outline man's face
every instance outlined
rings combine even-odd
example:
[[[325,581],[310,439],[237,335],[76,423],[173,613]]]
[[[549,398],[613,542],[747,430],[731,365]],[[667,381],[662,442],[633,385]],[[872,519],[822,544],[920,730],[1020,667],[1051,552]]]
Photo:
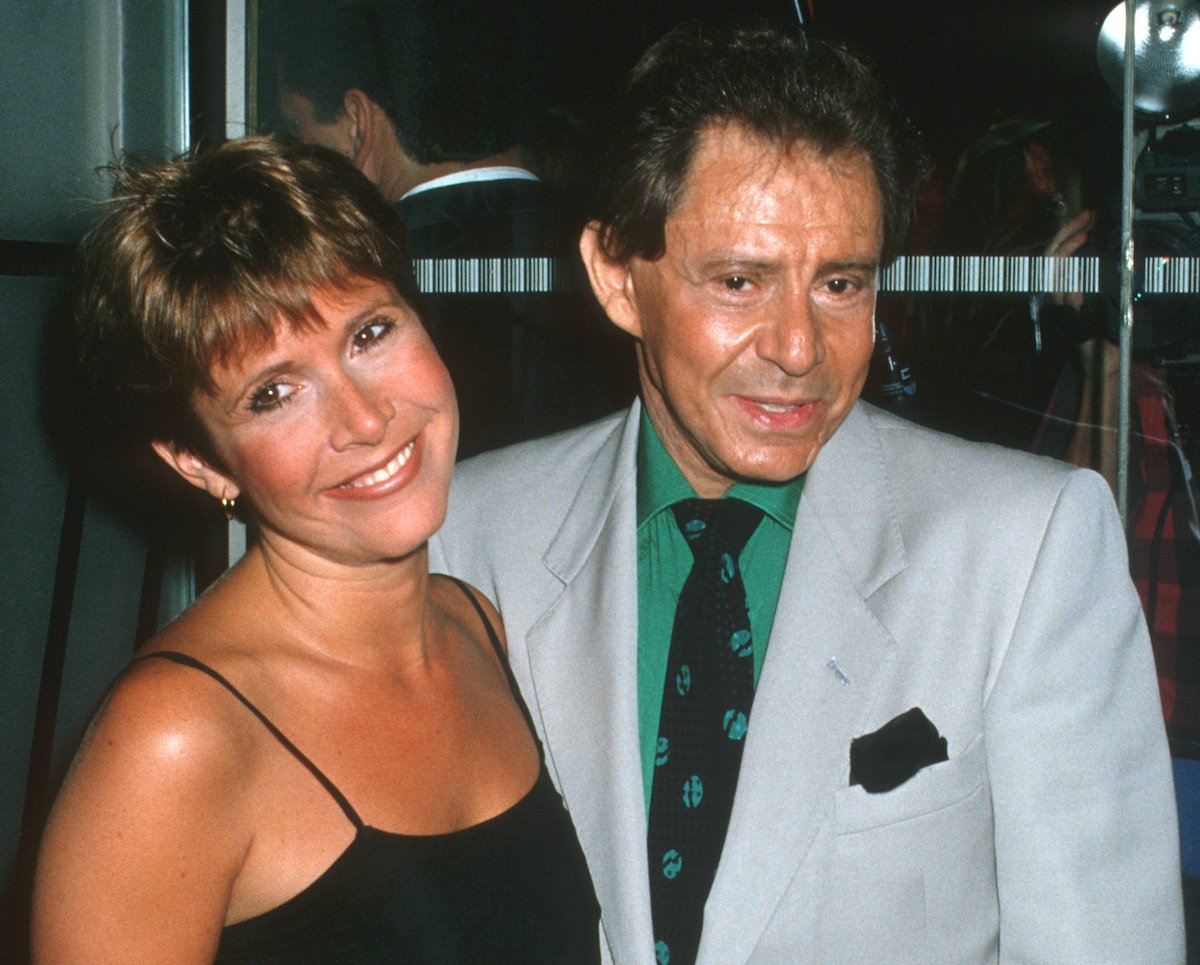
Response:
[[[643,402],[669,453],[701,497],[718,497],[736,480],[783,482],[803,474],[855,404],[864,382],[873,346],[873,317],[882,238],[882,201],[869,159],[858,152],[823,157],[801,143],[786,152],[736,125],[713,126],[702,135],[679,204],[665,224],[665,255],[654,261],[632,258],[622,280],[625,320],[608,305],[613,318],[637,338]]]

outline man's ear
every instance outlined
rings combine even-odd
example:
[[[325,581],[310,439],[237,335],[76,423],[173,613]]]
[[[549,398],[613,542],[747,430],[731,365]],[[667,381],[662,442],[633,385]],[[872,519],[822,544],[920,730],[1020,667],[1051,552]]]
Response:
[[[346,135],[349,143],[350,159],[356,168],[361,168],[360,160],[362,155],[370,147],[371,131],[371,98],[357,88],[350,88],[342,97],[342,110],[347,122]]]
[[[155,439],[151,444],[156,454],[189,483],[206,492],[216,499],[236,499],[240,491],[238,486],[228,477],[213,467],[199,455],[190,449],[178,447],[170,442]]]
[[[379,138],[385,134],[392,135],[390,124],[383,109],[359,88],[349,88],[343,96],[343,109],[347,124],[347,134],[350,151],[350,159],[357,168],[371,177],[370,169],[379,150]]]
[[[609,256],[605,250],[602,239],[602,230],[598,222],[592,221],[584,228],[580,240],[581,256],[597,299],[613,323],[639,340],[642,335],[632,277],[628,263]]]

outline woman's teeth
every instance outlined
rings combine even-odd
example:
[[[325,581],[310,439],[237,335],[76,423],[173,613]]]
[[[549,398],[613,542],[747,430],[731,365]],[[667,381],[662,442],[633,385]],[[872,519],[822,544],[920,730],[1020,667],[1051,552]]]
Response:
[[[379,470],[363,476],[349,483],[345,484],[343,488],[363,488],[381,483],[395,475],[409,460],[415,447],[415,439],[402,449],[395,457]]]

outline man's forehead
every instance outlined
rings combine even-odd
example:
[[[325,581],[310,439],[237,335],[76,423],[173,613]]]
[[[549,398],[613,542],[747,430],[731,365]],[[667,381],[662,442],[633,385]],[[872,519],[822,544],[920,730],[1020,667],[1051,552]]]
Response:
[[[708,123],[700,130],[691,159],[691,166],[695,166],[698,159],[704,156],[713,157],[723,156],[754,157],[766,163],[790,156],[803,156],[820,153],[816,145],[806,139],[781,140],[759,132],[735,120]]]
[[[874,179],[873,165],[866,152],[853,146],[828,150],[807,139],[780,141],[760,134],[739,123],[710,124],[700,133],[681,186],[678,208],[694,198],[698,188],[703,187],[706,193],[721,192],[735,193],[745,182],[767,182],[778,176],[789,176],[798,172],[827,171],[838,179]]]
[[[668,216],[665,228],[669,247],[719,241],[718,236],[750,238],[765,231],[784,230],[827,236],[866,253],[882,241],[882,204],[871,162],[864,152],[853,150],[828,153],[807,142],[779,144],[734,124],[708,128],[701,137],[677,204]]]

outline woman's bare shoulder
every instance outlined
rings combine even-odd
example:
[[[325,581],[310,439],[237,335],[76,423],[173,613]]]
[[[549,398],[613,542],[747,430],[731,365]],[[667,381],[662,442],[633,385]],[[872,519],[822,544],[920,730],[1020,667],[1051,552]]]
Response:
[[[155,823],[167,830],[188,822],[199,823],[206,811],[235,815],[240,791],[246,787],[257,742],[252,719],[227,690],[205,674],[163,658],[145,657],[134,662],[115,682],[82,743],[55,809],[70,819],[96,823],[94,815],[103,814],[115,824],[136,822],[146,828]]]
[[[178,662],[170,656],[175,650],[150,650],[139,655],[114,683],[82,748],[88,751],[101,742],[105,753],[153,760],[156,766],[213,768],[226,773],[244,765],[243,755],[253,748],[253,721],[234,695],[221,683],[197,667]]]
[[[87,734],[51,814],[43,842],[35,892],[34,939],[41,959],[59,961],[79,961],[79,940],[91,948],[121,949],[127,961],[155,960],[189,961],[211,956],[225,918],[230,892],[253,838],[246,809],[256,742],[235,699],[207,675],[163,659],[142,659],[119,677]]]

